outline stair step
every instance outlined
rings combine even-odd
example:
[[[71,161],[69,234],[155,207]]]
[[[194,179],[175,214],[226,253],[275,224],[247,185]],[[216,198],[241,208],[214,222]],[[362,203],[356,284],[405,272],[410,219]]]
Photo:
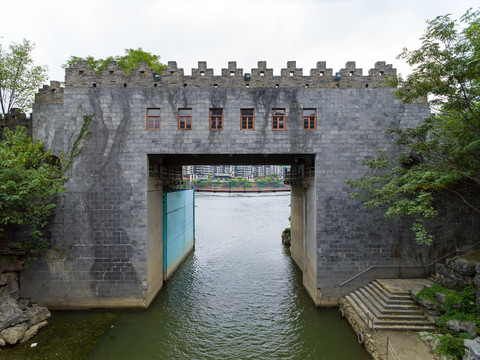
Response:
[[[386,304],[390,305],[394,305],[399,304],[397,305],[410,304],[415,304],[411,297],[407,299],[401,298],[403,299],[397,299],[389,297],[389,294],[386,294],[371,283],[365,286],[365,288],[369,290],[372,294],[373,293],[379,298]]]
[[[377,319],[374,315],[358,297],[355,293],[352,293],[348,295],[353,302],[355,303],[356,307],[360,309],[362,311],[359,314],[365,324],[369,327],[369,319]]]
[[[366,287],[362,288],[358,290],[363,293],[368,300],[375,306],[380,313],[395,313],[407,315],[415,315],[421,313],[421,311],[415,303],[411,300],[410,302],[401,304],[391,304],[385,303],[382,299],[378,297],[378,295],[372,292]]]
[[[425,318],[421,319],[379,319],[375,320],[375,324],[378,325],[407,325],[412,326],[410,325],[417,326],[431,326],[432,324]]]
[[[367,326],[374,324],[374,327],[379,330],[400,331],[434,331],[435,327],[426,318],[423,313],[417,305],[410,297],[407,292],[399,292],[393,293],[387,289],[379,282],[375,281],[345,296],[345,300],[353,309]]]
[[[377,330],[390,331],[394,331],[415,332],[421,332],[425,331],[432,332],[436,330],[435,326],[431,325],[420,326],[416,325],[415,326],[403,325],[379,325],[375,327]]]
[[[402,319],[413,319],[424,318],[423,314],[420,309],[416,308],[402,309],[386,309],[381,306],[377,301],[368,294],[365,293],[365,289],[359,289],[354,292],[357,297],[374,316],[379,319],[389,319],[393,318]]]
[[[366,317],[367,318],[364,312],[360,307],[355,301],[355,300],[350,297],[350,295],[346,295],[345,298],[347,302],[353,309],[364,323],[367,327],[369,327],[366,321]]]
[[[392,292],[387,288],[379,281],[375,280],[371,282],[371,283],[391,299],[400,300],[405,299],[411,299],[411,296],[409,292]]]

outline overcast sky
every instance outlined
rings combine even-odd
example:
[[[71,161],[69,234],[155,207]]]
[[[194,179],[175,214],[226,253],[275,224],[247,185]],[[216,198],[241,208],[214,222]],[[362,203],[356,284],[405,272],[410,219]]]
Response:
[[[189,75],[199,61],[207,61],[208,68],[213,68],[215,75],[220,75],[222,67],[226,69],[229,61],[237,61],[237,66],[248,72],[261,60],[267,61],[267,66],[274,69],[274,75],[280,75],[280,68],[285,68],[287,61],[295,60],[306,76],[318,61],[326,61],[329,68],[338,71],[348,61],[355,61],[365,76],[376,61],[385,61],[394,65],[401,74],[410,71],[401,59],[395,59],[405,46],[412,50],[420,45],[419,39],[425,28],[425,20],[449,13],[456,19],[471,7],[478,8],[478,0],[220,0],[84,0],[80,1],[62,0],[9,0],[1,2],[0,43],[21,42],[24,37],[36,43],[34,57],[36,64],[49,66],[49,80],[64,81],[64,71],[61,67],[71,55],[105,57],[112,55],[122,55],[125,48],[139,48],[160,55],[162,62],[175,61]]]

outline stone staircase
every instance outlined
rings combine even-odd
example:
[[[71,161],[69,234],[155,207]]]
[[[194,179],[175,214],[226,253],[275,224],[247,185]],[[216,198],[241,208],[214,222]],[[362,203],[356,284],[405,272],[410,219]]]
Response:
[[[434,331],[435,327],[426,318],[416,303],[411,299],[410,292],[406,291],[394,291],[389,288],[379,280],[374,280],[369,284],[345,296],[345,303],[351,306],[368,328],[383,331],[412,331],[416,332],[423,331]]]

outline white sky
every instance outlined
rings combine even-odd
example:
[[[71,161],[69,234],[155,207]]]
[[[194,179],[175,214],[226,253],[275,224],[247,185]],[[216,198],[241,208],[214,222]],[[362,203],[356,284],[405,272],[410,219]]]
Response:
[[[0,7],[2,14],[0,24],[0,43],[20,42],[25,38],[35,42],[34,58],[37,65],[48,65],[49,79],[64,81],[64,70],[60,67],[71,55],[101,58],[111,55],[123,55],[125,48],[139,48],[161,56],[161,62],[176,61],[188,76],[199,61],[207,61],[208,68],[214,68],[214,75],[221,75],[221,68],[227,68],[229,61],[237,61],[237,66],[247,72],[258,66],[256,61],[265,60],[276,76],[289,60],[295,60],[305,75],[309,75],[310,69],[315,67],[317,61],[326,61],[329,68],[338,71],[348,61],[355,61],[366,76],[376,61],[387,61],[404,74],[409,72],[409,67],[396,57],[404,47],[411,49],[417,48],[426,25],[425,20],[449,13],[456,19],[470,7],[479,8],[478,0],[251,0],[76,0],[4,0]]]

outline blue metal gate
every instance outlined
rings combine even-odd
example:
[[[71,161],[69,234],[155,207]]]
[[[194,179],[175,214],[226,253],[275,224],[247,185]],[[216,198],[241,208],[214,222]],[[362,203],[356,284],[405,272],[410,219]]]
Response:
[[[194,212],[194,189],[163,193],[163,257],[164,279],[168,279],[194,247],[195,228],[194,223],[195,219]]]

